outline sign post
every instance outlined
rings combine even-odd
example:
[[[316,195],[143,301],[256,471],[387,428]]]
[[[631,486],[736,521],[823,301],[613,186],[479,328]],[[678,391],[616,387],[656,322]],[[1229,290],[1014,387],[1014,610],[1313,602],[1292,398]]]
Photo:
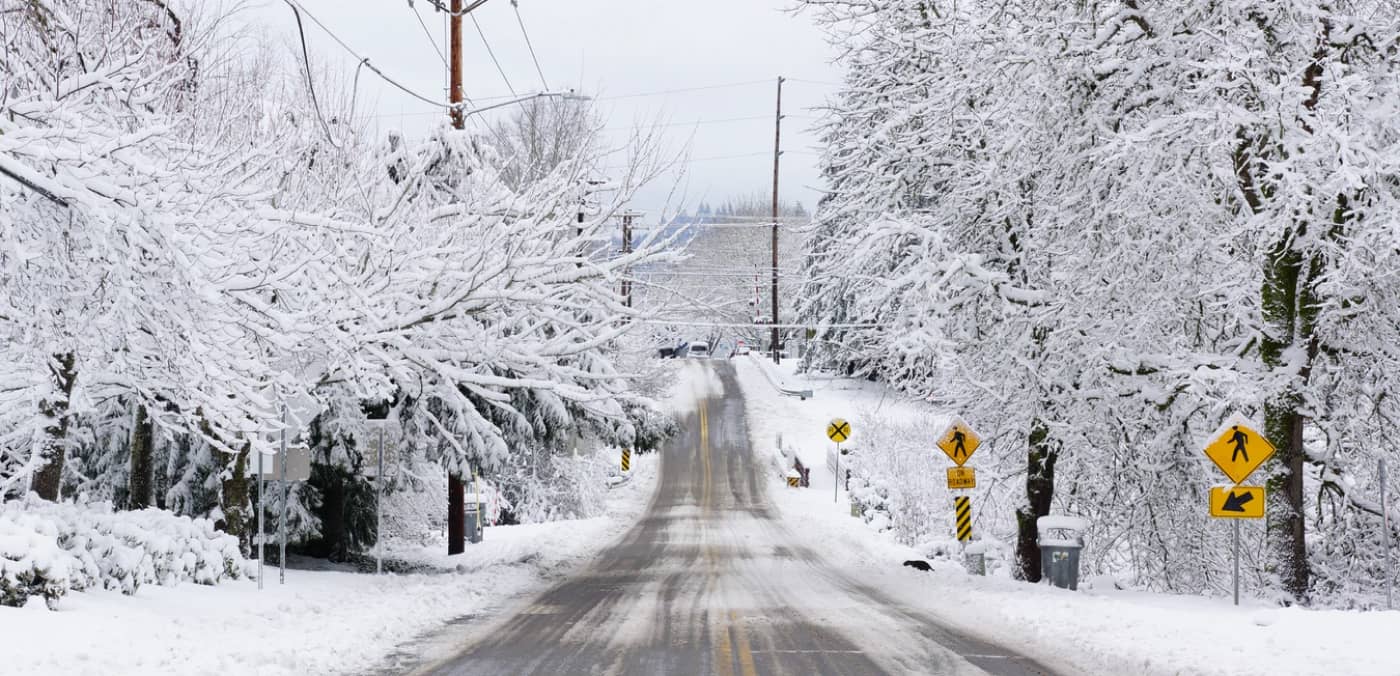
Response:
[[[286,515],[289,492],[287,481],[287,408],[285,402],[282,407],[282,424],[279,464],[279,480],[282,496],[278,527],[279,541],[279,584],[285,584],[286,562]]]
[[[1382,515],[1384,556],[1385,560],[1387,610],[1393,610],[1393,586],[1394,576],[1392,564],[1390,523],[1388,517],[1389,511],[1387,503],[1387,470],[1385,458],[1379,459],[1380,503]]]
[[[1266,492],[1264,487],[1239,485],[1277,450],[1263,435],[1256,431],[1259,426],[1238,415],[1232,415],[1206,444],[1203,451],[1231,481],[1232,485],[1211,487],[1208,503],[1211,517],[1232,519],[1233,578],[1232,583],[1234,605],[1239,606],[1240,580],[1239,570],[1240,528],[1239,519],[1250,518],[1258,519],[1265,516]]]
[[[379,425],[376,489],[376,574],[382,574],[382,549],[383,545],[382,514],[382,507],[384,475],[384,425]]]
[[[970,490],[976,487],[975,469],[964,465],[980,446],[981,438],[965,421],[956,416],[938,438],[937,445],[957,466],[947,469],[947,486],[950,491],[954,491],[955,521],[955,534],[960,545],[964,546],[972,539],[971,506],[970,496],[966,493],[958,494],[958,492]]]
[[[264,499],[265,487],[263,463],[263,453],[257,450],[258,498],[257,504],[258,516],[258,545],[259,549],[258,558],[258,589],[263,590],[263,573],[265,554],[264,531]]]
[[[834,418],[827,427],[827,435],[836,445],[836,451],[832,465],[833,475],[833,503],[839,501],[840,477],[840,445],[849,439],[852,432],[851,424],[842,418]]]

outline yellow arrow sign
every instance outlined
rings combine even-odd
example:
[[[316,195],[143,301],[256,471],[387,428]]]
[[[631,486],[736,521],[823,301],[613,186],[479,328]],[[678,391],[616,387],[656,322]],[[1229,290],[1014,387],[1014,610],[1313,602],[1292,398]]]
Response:
[[[980,446],[980,437],[963,421],[956,417],[940,437],[937,444],[951,460],[961,467]]]
[[[1275,453],[1275,447],[1257,431],[1255,426],[1241,416],[1233,416],[1208,443],[1203,451],[1217,465],[1232,482],[1238,484],[1244,481],[1260,465]]]
[[[1223,518],[1263,518],[1265,514],[1266,495],[1265,488],[1260,486],[1244,486],[1226,487],[1218,486],[1212,488],[1210,494],[1210,513],[1212,517]]]
[[[850,438],[852,431],[850,424],[845,419],[836,418],[831,421],[827,428],[827,435],[833,442],[842,443],[846,441]]]
[[[976,487],[975,469],[970,467],[959,467],[947,468],[947,485],[950,490],[963,489],[971,489]]]

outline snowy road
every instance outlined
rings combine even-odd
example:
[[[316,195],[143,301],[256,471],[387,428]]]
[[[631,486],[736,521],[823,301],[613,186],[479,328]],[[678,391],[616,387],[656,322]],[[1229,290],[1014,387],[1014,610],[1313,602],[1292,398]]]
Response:
[[[532,674],[719,674],[725,676],[767,674],[1048,674],[1050,670],[996,646],[962,636],[860,582],[858,570],[838,570],[825,562],[821,553],[795,543],[765,499],[767,478],[750,448],[741,396],[729,363],[713,363],[728,396],[702,396],[683,433],[665,447],[659,486],[653,502],[630,532],[589,567],[498,622],[484,624],[468,637],[460,654],[420,669],[417,673],[465,675]]]

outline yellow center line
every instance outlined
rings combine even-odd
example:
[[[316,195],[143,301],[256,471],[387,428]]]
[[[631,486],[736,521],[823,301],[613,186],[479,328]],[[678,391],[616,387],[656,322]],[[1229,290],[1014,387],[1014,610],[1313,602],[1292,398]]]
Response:
[[[756,666],[748,637],[743,625],[739,621],[735,610],[729,610],[729,617],[737,637],[739,663],[743,676],[757,676]]]

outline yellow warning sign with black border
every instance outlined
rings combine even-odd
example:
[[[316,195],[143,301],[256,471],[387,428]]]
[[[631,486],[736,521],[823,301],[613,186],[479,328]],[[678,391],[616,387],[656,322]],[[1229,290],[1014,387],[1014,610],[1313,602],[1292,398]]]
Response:
[[[970,498],[966,497],[955,497],[956,532],[957,538],[960,542],[966,542],[972,540],[971,507]]]
[[[954,463],[961,467],[980,446],[981,439],[970,427],[969,425],[959,418],[955,418],[945,431],[941,434],[937,444]]]
[[[949,490],[971,489],[976,487],[975,469],[971,467],[953,467],[947,469],[947,486]]]
[[[1261,486],[1215,486],[1210,491],[1210,515],[1216,518],[1247,518],[1257,519],[1265,517],[1266,495],[1265,488]]]
[[[1234,415],[1225,423],[1205,445],[1204,452],[1234,484],[1243,483],[1258,467],[1275,453],[1275,447],[1257,430],[1258,426],[1239,415]]]

